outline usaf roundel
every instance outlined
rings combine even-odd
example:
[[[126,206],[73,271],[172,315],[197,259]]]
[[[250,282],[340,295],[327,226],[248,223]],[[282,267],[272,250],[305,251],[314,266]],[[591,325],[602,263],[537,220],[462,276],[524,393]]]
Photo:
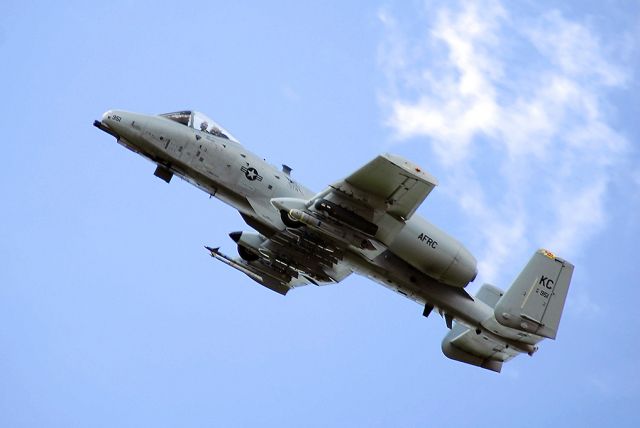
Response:
[[[252,167],[248,167],[248,168],[243,166],[241,169],[247,179],[247,180],[252,181],[262,181],[263,177],[260,175],[256,169]]]

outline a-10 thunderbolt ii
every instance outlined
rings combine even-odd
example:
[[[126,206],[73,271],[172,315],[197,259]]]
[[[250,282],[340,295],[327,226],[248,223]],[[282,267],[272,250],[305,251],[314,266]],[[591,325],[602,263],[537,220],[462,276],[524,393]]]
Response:
[[[155,175],[168,183],[175,174],[235,208],[254,232],[233,232],[229,235],[237,244],[239,258],[231,258],[216,248],[206,247],[212,257],[242,272],[258,283],[282,295],[294,288],[309,284],[322,285],[338,283],[355,271],[424,306],[423,316],[428,316],[434,309],[443,316],[449,331],[442,343],[442,351],[449,358],[498,372],[504,363],[520,353],[532,355],[543,338],[555,339],[574,266],[546,250],[537,250],[506,293],[492,285],[484,284],[473,298],[464,289],[477,275],[477,261],[462,244],[417,214],[416,210],[437,184],[436,179],[414,163],[395,155],[380,155],[343,179],[335,182],[319,193],[313,192],[294,180],[287,165],[280,170],[244,148],[229,132],[198,111],[185,111],[156,115],[110,110],[93,125],[115,137],[120,144],[149,159],[157,165]]]

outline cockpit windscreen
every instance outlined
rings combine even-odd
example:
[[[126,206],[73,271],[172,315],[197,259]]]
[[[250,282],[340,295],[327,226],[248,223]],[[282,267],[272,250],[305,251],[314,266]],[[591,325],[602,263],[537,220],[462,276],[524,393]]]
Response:
[[[202,113],[195,111],[181,111],[177,112],[162,114],[160,116],[174,121],[198,130],[208,133],[217,137],[227,139],[235,142],[239,142],[235,137],[214,121]]]

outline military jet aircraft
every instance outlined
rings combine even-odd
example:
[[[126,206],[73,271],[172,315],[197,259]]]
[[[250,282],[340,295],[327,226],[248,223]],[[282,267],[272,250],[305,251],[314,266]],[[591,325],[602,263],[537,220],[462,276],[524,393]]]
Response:
[[[338,283],[355,271],[422,305],[425,318],[436,308],[450,330],[442,342],[442,351],[448,358],[499,372],[503,363],[522,353],[533,355],[543,337],[555,339],[573,271],[574,265],[545,250],[537,250],[506,293],[491,284],[484,284],[473,298],[464,289],[477,275],[477,261],[462,244],[414,212],[437,185],[436,179],[416,164],[399,156],[388,154],[378,156],[348,176],[331,184],[319,193],[313,192],[291,178],[291,169],[284,164],[281,171],[249,151],[229,132],[202,113],[189,111],[150,115],[110,109],[93,125],[118,139],[118,143],[152,161],[156,166],[155,175],[167,183],[176,175],[235,208],[254,231],[233,232],[228,235],[237,243],[238,258],[229,257],[216,248],[206,247],[212,257],[240,271],[256,282],[282,295],[294,288],[309,284],[322,285]]]

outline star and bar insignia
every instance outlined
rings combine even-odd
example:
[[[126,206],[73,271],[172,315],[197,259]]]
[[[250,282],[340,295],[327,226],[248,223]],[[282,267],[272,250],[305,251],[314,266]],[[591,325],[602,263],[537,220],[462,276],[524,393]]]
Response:
[[[247,180],[252,181],[262,181],[263,177],[261,176],[255,168],[242,166],[241,169],[247,179]]]

